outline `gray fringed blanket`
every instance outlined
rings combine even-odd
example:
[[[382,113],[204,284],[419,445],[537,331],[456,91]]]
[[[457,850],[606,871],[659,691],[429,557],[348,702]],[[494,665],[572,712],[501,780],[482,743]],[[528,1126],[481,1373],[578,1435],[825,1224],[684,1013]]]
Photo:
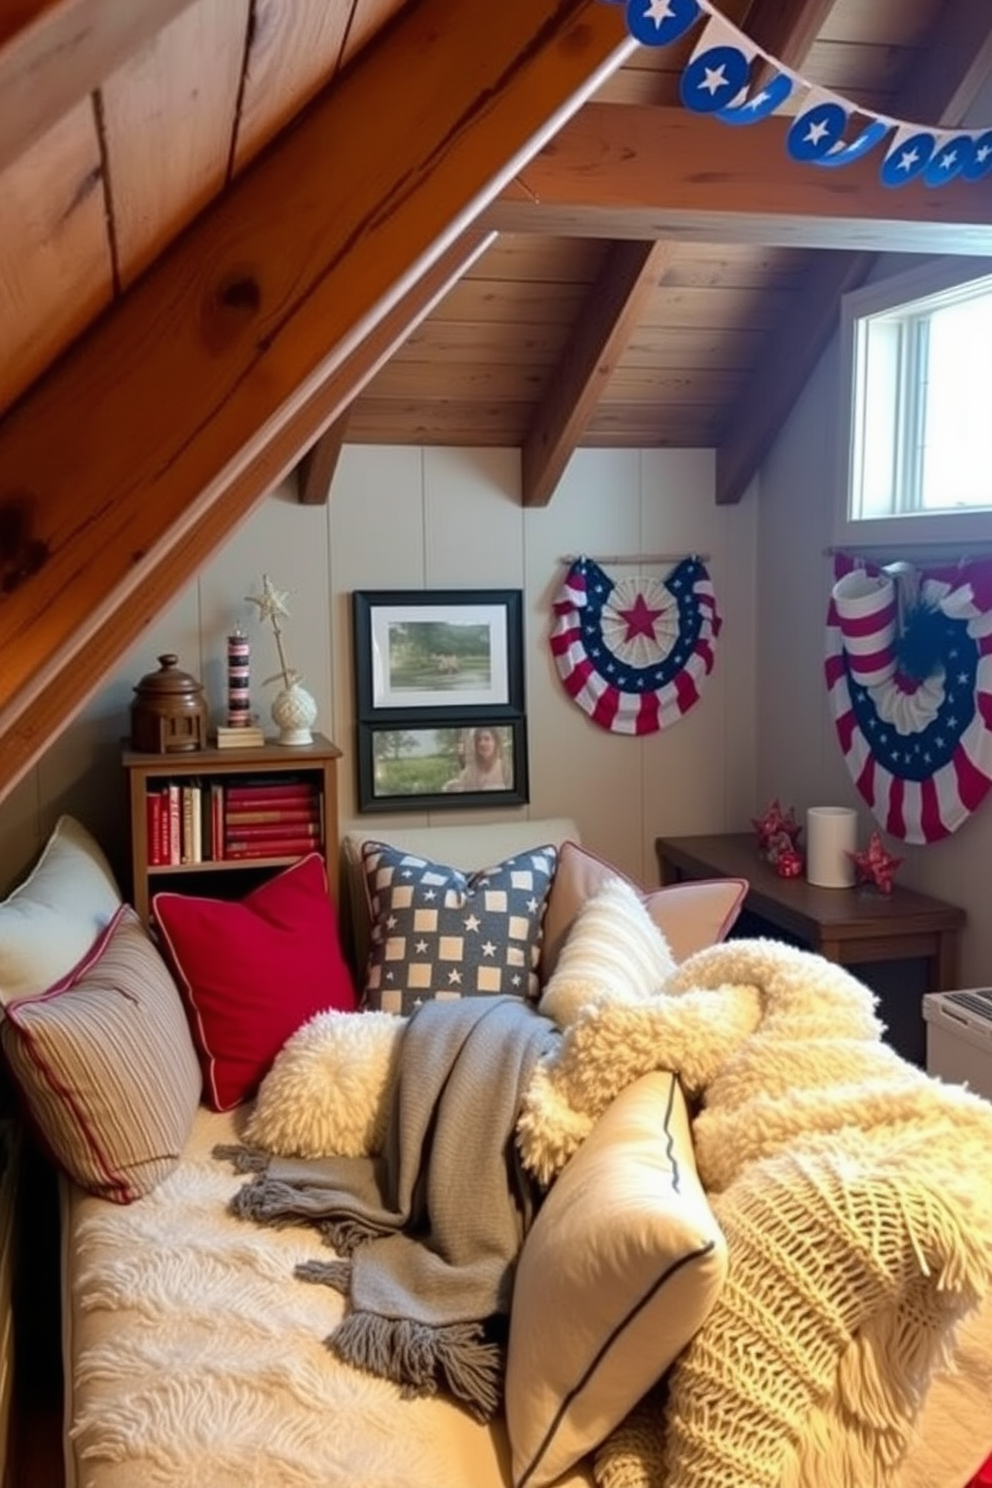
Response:
[[[518,1110],[534,1064],[558,1036],[552,1023],[516,997],[487,997],[422,1005],[404,1031],[390,1125],[383,1154],[376,1158],[283,1159],[275,1157],[233,1197],[234,1213],[265,1223],[309,1222],[318,1226],[331,1246],[349,1259],[309,1263],[296,1270],[301,1279],[335,1285],[350,1298],[351,1311],[326,1342],[342,1359],[399,1383],[408,1394],[432,1394],[443,1385],[483,1420],[493,1416],[502,1399],[503,1346],[516,1258],[533,1212],[535,1190],[517,1158],[513,1135]]]

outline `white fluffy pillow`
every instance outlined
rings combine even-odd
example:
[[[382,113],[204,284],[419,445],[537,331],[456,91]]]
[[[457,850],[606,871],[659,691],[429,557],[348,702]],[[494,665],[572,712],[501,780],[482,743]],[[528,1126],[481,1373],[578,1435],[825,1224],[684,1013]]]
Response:
[[[262,1082],[245,1131],[248,1143],[287,1157],[366,1156],[382,1150],[395,1081],[401,1036],[408,1020],[386,1012],[345,1012],[332,1010],[316,1014],[288,1039]]]
[[[117,912],[122,898],[106,856],[88,831],[70,815],[60,816],[31,874],[0,903],[0,1003],[39,995],[68,975],[81,962]]]
[[[594,1001],[642,1001],[657,994],[676,966],[665,937],[653,921],[640,893],[625,879],[615,878],[607,880],[579,909],[560,952],[555,969],[540,1000],[539,1011],[563,1028],[573,1023],[582,1007]]]

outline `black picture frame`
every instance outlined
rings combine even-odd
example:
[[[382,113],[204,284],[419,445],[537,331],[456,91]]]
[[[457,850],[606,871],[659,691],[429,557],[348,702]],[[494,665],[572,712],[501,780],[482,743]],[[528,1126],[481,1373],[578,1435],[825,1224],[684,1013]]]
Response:
[[[489,808],[526,804],[530,798],[525,717],[496,716],[486,719],[464,715],[457,718],[437,714],[431,719],[383,719],[358,723],[358,803],[360,812],[391,812],[446,809]],[[479,787],[477,773],[464,771],[474,738],[488,732],[498,740],[505,784]]]
[[[416,591],[394,590],[353,591],[356,714],[360,723],[403,722],[411,726],[451,717],[453,721],[515,720],[524,714],[523,613],[522,589],[445,589]]]

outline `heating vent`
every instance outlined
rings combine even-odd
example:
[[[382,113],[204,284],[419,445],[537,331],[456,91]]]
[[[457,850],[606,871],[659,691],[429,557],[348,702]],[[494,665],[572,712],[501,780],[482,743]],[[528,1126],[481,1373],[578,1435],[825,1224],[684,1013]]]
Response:
[[[945,1009],[952,1017],[954,1007],[971,1013],[992,1025],[992,989],[984,988],[945,993],[942,1000]]]

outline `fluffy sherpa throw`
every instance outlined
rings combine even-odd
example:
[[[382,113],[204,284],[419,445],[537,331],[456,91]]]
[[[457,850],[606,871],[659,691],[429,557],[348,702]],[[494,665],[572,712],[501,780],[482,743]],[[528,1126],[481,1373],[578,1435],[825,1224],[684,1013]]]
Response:
[[[512,1136],[521,1096],[536,1062],[557,1035],[554,1025],[519,998],[489,997],[423,1005],[408,1023],[401,1045],[397,1085],[382,1157],[297,1160],[261,1157],[265,1168],[236,1194],[232,1207],[240,1216],[268,1223],[306,1222],[319,1226],[330,1244],[350,1259],[308,1263],[296,1269],[301,1279],[333,1285],[349,1296],[351,1312],[327,1340],[330,1347],[345,1360],[398,1383],[409,1393],[432,1394],[443,1386],[482,1419],[492,1416],[502,1400],[503,1333],[495,1320],[508,1316],[515,1262],[532,1211],[533,1187],[517,1159]],[[223,1151],[250,1166],[257,1155]]]
[[[934,1370],[946,1361],[957,1323],[992,1287],[992,1105],[960,1087],[944,1085],[904,1061],[882,1042],[872,993],[843,969],[814,954],[769,941],[742,940],[711,948],[687,959],[648,1003],[588,1001],[536,1072],[522,1107],[518,1140],[527,1165],[547,1180],[618,1089],[649,1068],[674,1069],[703,1106],[694,1124],[697,1163],[728,1244],[729,1276],[725,1290],[704,1325],[670,1371],[664,1415],[647,1404],[600,1449],[595,1471],[602,1488],[773,1488],[803,1460],[803,1488],[887,1488],[912,1439],[913,1427]],[[832,1439],[820,1454],[808,1435],[828,1430]]]

